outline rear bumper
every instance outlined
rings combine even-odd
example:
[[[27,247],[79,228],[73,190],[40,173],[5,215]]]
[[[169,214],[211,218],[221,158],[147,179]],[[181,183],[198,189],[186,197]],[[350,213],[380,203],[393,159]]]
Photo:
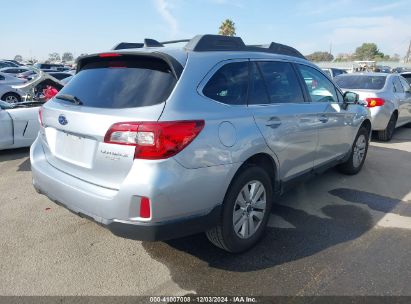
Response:
[[[134,239],[145,240],[161,240],[175,238],[208,230],[217,223],[220,218],[219,210],[229,184],[239,165],[232,165],[211,167],[196,169],[186,169],[173,160],[157,163],[152,162],[144,165],[147,170],[142,171],[139,162],[135,163],[129,174],[118,190],[103,188],[65,173],[54,167],[48,162],[42,146],[41,140],[37,139],[32,145],[30,153],[33,181],[33,185],[36,190],[58,204],[83,217],[91,219],[111,230],[114,234]],[[151,206],[151,218],[147,219],[139,217],[140,196],[150,197]]]
[[[160,241],[174,239],[206,231],[215,226],[219,223],[221,214],[221,205],[216,206],[207,214],[193,216],[176,220],[157,223],[143,222],[136,222],[113,220],[107,220],[103,222],[96,221],[96,219],[80,212],[76,212],[58,201],[53,200],[53,202],[65,208],[71,212],[81,217],[86,218],[107,229],[117,236],[129,239],[145,241]],[[38,193],[43,194],[40,190],[35,187]]]
[[[392,114],[392,110],[386,105],[379,107],[370,108],[372,126],[372,130],[376,131],[385,130],[387,126]]]

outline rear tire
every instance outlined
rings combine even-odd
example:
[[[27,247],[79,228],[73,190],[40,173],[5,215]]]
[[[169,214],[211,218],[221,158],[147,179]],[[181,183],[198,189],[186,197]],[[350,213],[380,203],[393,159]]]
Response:
[[[354,175],[358,173],[362,168],[366,158],[368,150],[369,142],[369,131],[365,127],[361,127],[359,130],[352,146],[351,153],[347,161],[343,163],[338,166],[339,171],[345,174],[350,175]]]
[[[226,194],[223,204],[221,219],[220,224],[206,232],[207,238],[216,246],[226,251],[234,253],[242,252],[251,248],[260,240],[267,225],[273,201],[273,189],[270,177],[266,171],[260,167],[253,165],[244,168],[233,180]]]
[[[15,93],[9,92],[11,93],[7,93],[2,96],[1,99],[2,100],[11,104],[12,104],[16,103],[21,102],[21,96]]]
[[[385,130],[377,132],[378,139],[381,141],[390,141],[392,138],[394,133],[397,120],[397,118],[395,114],[393,113],[391,117]]]

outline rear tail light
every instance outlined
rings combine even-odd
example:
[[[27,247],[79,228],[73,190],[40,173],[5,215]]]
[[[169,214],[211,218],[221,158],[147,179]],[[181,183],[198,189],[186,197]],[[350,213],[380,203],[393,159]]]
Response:
[[[365,100],[367,103],[367,107],[370,108],[379,106],[383,106],[385,102],[384,99],[380,98],[366,98]]]
[[[39,122],[42,127],[43,125],[43,118],[42,120],[43,116],[42,118],[43,111],[43,107],[40,107],[39,109],[38,116]]]
[[[181,151],[194,140],[204,127],[205,122],[202,120],[195,120],[191,121],[156,122],[126,122],[113,124],[107,132],[104,139],[104,143],[136,146],[134,159],[164,159],[175,155]]]
[[[103,53],[98,55],[100,56],[98,57],[103,58],[107,58],[116,57],[120,57],[121,55],[117,53]]]
[[[150,218],[151,214],[150,202],[149,198],[145,197],[142,197],[140,203],[140,217],[143,218]]]

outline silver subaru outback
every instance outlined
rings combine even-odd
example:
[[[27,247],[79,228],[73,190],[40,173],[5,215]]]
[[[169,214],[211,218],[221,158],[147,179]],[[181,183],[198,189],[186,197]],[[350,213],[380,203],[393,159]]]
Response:
[[[44,105],[39,112],[40,132],[30,151],[34,189],[71,211],[101,224],[117,235],[139,240],[165,240],[205,231],[212,244],[231,252],[241,252],[253,246],[262,236],[275,198],[297,180],[308,175],[313,175],[335,165],[345,174],[355,174],[360,171],[366,158],[371,128],[370,116],[367,108],[358,103],[358,95],[348,92],[343,94],[323,72],[291,47],[275,43],[264,46],[246,46],[240,37],[201,35],[189,40],[183,48],[171,47],[148,38],[144,43],[121,43],[109,52],[85,56],[79,60],[76,75],[55,97]]]

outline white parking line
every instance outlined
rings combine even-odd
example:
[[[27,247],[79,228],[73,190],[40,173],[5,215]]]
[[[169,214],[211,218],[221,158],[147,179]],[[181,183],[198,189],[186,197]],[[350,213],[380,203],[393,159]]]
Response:
[[[411,217],[408,217],[390,213],[387,213],[377,224],[377,226],[382,227],[391,228],[410,229],[411,231]]]

